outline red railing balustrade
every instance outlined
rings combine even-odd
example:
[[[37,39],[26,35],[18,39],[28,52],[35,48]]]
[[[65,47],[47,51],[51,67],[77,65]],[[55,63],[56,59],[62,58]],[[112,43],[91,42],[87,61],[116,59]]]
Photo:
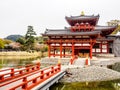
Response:
[[[20,69],[17,69],[17,70],[13,68],[2,70],[0,70],[0,74],[1,72],[0,77],[0,83],[5,81],[10,80],[14,78],[19,77],[26,74],[36,71],[40,69],[40,63],[38,63],[34,65],[28,65]]]
[[[19,88],[20,89],[25,90],[29,90],[41,83],[43,82],[54,75],[61,71],[61,64],[57,64],[59,65],[49,67],[49,68],[44,69],[40,70],[39,74],[41,74],[37,76],[30,79],[27,78],[30,78],[28,77],[32,75],[26,76],[20,79],[23,81],[18,85],[14,87],[13,87],[10,89],[8,90],[15,90]]]

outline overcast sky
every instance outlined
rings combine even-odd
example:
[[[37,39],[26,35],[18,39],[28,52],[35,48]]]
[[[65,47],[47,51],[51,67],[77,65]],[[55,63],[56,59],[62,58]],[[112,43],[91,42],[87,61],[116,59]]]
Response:
[[[46,28],[51,29],[61,29],[65,27],[65,26],[69,26],[67,22],[65,20],[65,16],[77,16],[81,14],[81,11],[85,11],[83,12],[87,15],[95,15],[99,14],[100,16],[98,25],[106,25],[106,22],[112,20],[116,19],[120,20],[120,9],[119,11],[120,4],[120,0],[0,0],[0,37],[3,38],[7,36],[12,34],[16,34],[25,35],[27,28],[28,25],[32,25],[34,29],[34,31],[38,34],[36,35],[40,35],[40,33],[44,33],[44,32]]]

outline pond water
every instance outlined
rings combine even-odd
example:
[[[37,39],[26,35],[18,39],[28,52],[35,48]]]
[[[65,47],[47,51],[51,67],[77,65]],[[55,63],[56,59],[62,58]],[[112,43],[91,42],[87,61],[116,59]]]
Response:
[[[32,61],[39,59],[40,59],[40,57],[32,58],[27,57],[21,58],[23,56],[19,57],[21,56],[17,57],[7,56],[8,57],[4,57],[0,58],[0,69],[3,68],[15,67],[19,66],[23,66],[27,64],[32,64]]]
[[[57,83],[50,87],[50,90],[120,90],[120,82],[119,84],[120,80],[115,80],[117,81],[107,81],[99,82],[95,82],[87,83],[89,82],[83,83],[78,83],[80,82],[72,83]]]

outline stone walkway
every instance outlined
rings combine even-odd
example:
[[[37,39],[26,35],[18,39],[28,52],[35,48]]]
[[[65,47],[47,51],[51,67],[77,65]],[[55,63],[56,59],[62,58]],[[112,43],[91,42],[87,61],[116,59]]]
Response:
[[[74,63],[74,65],[69,65],[67,70],[67,74],[65,75],[61,81],[62,82],[87,82],[98,81],[102,81],[111,80],[120,79],[120,72],[118,72],[107,68],[106,69],[107,65],[112,65],[118,62],[120,62],[120,58],[118,57],[114,57],[106,58],[100,57],[102,58],[97,58],[93,60],[90,61],[91,65],[90,66],[86,66],[85,63],[85,58],[78,58]]]
[[[88,66],[90,67],[82,68],[79,67],[75,68],[71,68],[67,69],[67,73],[61,80],[61,82],[89,82],[98,81],[102,81],[111,80],[120,79],[120,72],[115,71],[104,67],[94,66]]]

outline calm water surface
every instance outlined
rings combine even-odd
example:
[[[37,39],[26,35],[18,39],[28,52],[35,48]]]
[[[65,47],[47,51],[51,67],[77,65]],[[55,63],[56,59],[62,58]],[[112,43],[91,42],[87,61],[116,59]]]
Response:
[[[77,83],[79,82],[73,83],[59,83],[55,84],[49,88],[51,89],[49,90],[120,90],[120,82],[119,84],[120,80],[115,80],[117,81],[109,81],[99,82],[95,82],[87,83],[89,82],[85,83]]]
[[[25,57],[27,58],[24,57],[24,60],[22,57],[21,59],[22,55],[21,57],[17,57],[7,56],[8,57],[4,57],[0,58],[0,69],[3,68],[15,67],[19,66],[23,66],[27,64],[32,64],[32,60],[33,61],[41,58],[38,57],[34,58]]]

